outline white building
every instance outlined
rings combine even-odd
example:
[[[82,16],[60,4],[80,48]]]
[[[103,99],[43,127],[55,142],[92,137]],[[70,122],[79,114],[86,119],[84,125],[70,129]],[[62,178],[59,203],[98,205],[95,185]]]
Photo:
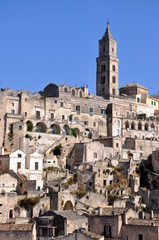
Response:
[[[36,180],[36,188],[39,190],[43,188],[43,157],[41,153],[40,155],[37,151],[32,154],[30,154],[29,165],[30,175],[29,179],[32,180]]]
[[[9,155],[10,160],[9,161],[9,170],[13,170],[16,174],[19,170],[24,170],[25,168],[25,153],[23,152],[24,151],[18,150],[14,152]]]

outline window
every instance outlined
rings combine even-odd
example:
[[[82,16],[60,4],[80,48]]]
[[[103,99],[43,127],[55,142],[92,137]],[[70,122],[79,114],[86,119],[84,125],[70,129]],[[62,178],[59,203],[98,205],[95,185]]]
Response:
[[[129,108],[129,110],[132,111],[132,105],[130,103]]]
[[[62,103],[61,101],[60,106],[63,107],[63,102]]]
[[[103,180],[103,186],[106,186],[106,180]]]
[[[119,136],[119,129],[117,129],[117,136]]]
[[[89,196],[86,196],[86,199],[89,199]]]
[[[104,92],[104,88],[102,88],[102,92]]]
[[[153,105],[153,101],[151,101],[151,105]]]
[[[12,108],[11,113],[12,114],[16,113],[15,112]]]
[[[40,119],[40,111],[36,111],[36,119]]]
[[[156,102],[154,102],[154,106],[156,106]]]
[[[111,237],[111,226],[107,225],[108,226],[104,226],[104,237]]]
[[[12,106],[14,106],[14,103],[12,103]]]
[[[27,116],[27,112],[25,112],[25,116]]]
[[[139,149],[142,150],[143,150],[142,146],[140,146]]]
[[[54,103],[57,104],[57,100],[54,100]]]
[[[129,119],[130,115],[129,116],[129,112],[127,112],[127,119]]]
[[[19,130],[22,130],[22,126],[19,126]]]
[[[113,87],[113,95],[117,94],[115,93],[115,89]]]
[[[115,65],[113,65],[112,68],[113,71],[115,71]]]
[[[25,98],[25,102],[27,102],[27,98]]]
[[[119,145],[120,144],[116,143],[116,147],[119,147]]]
[[[54,113],[51,113],[51,121],[55,120],[54,119]]]
[[[93,154],[94,159],[95,158],[97,158],[97,153],[95,151]]]
[[[143,240],[143,235],[141,234],[138,235],[138,240]]]
[[[104,118],[106,115],[106,109],[101,109],[101,113],[103,116]]]
[[[115,76],[113,76],[112,79],[112,80],[115,85],[116,80]]]
[[[62,115],[62,120],[64,120],[65,119],[65,115]]]
[[[35,170],[38,170],[38,162],[35,162]]]
[[[105,46],[103,46],[103,53],[105,53]]]
[[[137,98],[137,102],[140,102],[140,98],[138,96]]]
[[[102,85],[105,84],[105,76],[101,76],[101,83]]]
[[[112,48],[112,52],[114,52],[114,48]]]
[[[92,116],[93,116],[93,109],[94,108],[90,107],[89,115]]]
[[[84,125],[87,126],[88,126],[88,121],[84,121]]]
[[[117,120],[117,126],[120,127],[120,120]]]
[[[76,113],[79,114],[80,114],[80,106],[76,106]]]
[[[136,118],[135,117],[135,113],[133,111],[132,113],[132,119]]]
[[[22,158],[22,155],[20,154],[19,153],[17,157],[19,158]]]
[[[96,127],[96,122],[93,122],[93,127]]]
[[[17,165],[17,170],[20,169],[21,169],[21,162],[18,162]]]
[[[101,67],[101,71],[104,72],[105,70],[105,65],[102,65]]]

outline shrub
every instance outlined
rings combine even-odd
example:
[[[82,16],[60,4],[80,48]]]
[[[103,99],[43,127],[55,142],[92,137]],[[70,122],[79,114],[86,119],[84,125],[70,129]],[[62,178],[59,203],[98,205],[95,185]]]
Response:
[[[28,209],[28,208],[33,207],[38,203],[39,203],[40,199],[40,197],[38,196],[34,197],[30,197],[30,198],[25,197],[25,198],[18,201],[18,205],[23,208]]]
[[[28,122],[27,125],[27,131],[28,131],[32,132],[33,128],[33,124],[30,122]]]
[[[77,137],[77,134],[74,128],[71,128],[70,131],[71,131],[71,135],[74,135],[72,136]]]
[[[88,138],[91,139],[92,139],[92,135],[93,136],[91,131],[90,133],[89,131]]]

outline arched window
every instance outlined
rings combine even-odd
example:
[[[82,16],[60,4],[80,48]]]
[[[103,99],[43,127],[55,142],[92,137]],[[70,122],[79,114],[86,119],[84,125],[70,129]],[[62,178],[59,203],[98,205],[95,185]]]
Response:
[[[12,219],[13,217],[13,209],[10,209],[9,214],[9,218]]]
[[[138,124],[138,130],[142,130],[142,125],[140,121]]]
[[[148,123],[146,123],[145,126],[145,131],[148,131]]]
[[[151,130],[155,130],[155,126],[153,122],[151,125]]]
[[[135,123],[133,121],[131,124],[131,129],[134,130],[135,128]]]
[[[127,120],[125,123],[125,128],[128,129],[129,127],[129,122]]]

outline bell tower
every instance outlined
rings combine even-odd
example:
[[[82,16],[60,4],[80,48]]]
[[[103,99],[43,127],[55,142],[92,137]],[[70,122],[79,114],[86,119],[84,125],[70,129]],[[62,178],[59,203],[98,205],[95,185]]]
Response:
[[[117,44],[116,40],[114,40],[110,32],[109,26],[109,22],[107,22],[107,26],[106,31],[103,37],[99,42],[99,57],[95,59],[97,63],[96,82],[96,94],[97,96],[101,96],[106,99],[109,99],[111,95],[112,96],[118,96],[118,66],[119,60],[117,57]]]

